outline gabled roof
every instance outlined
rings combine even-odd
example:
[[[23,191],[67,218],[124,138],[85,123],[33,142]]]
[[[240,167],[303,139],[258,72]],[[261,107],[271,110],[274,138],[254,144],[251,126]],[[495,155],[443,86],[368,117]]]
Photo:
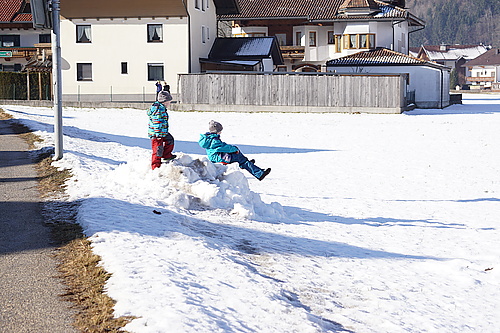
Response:
[[[0,0],[0,23],[10,23],[14,22],[19,23],[28,22],[32,23],[32,17],[30,13],[29,7],[26,3],[26,1],[20,0]]]
[[[416,25],[423,26],[424,22],[412,15],[405,9],[391,5],[381,1],[375,0],[237,0],[241,10],[239,15],[221,15],[220,20],[240,20],[263,19],[305,19],[312,22],[316,22],[354,20],[365,20],[402,19],[408,19],[411,25]],[[349,15],[349,13],[342,13],[341,9],[347,9],[348,8],[365,8],[370,10],[370,14],[364,15]]]
[[[283,60],[276,37],[242,37],[240,38],[216,38],[209,54],[207,60],[212,61],[231,61],[254,60],[261,60],[265,58],[272,57],[275,64],[279,65],[283,64]]]
[[[483,66],[499,66],[500,64],[500,48],[492,48],[492,49],[472,60],[463,65],[462,67]]]
[[[374,0],[345,0],[343,4],[340,7],[340,9],[351,8],[378,8],[378,7]]]
[[[240,11],[237,0],[214,0],[214,3],[216,7],[216,15],[234,14],[238,14]]]
[[[461,58],[469,60],[473,59],[479,56],[487,51],[488,47],[484,45],[422,45],[418,56],[422,57],[424,53],[428,59],[432,61],[445,60],[451,60],[455,61]]]
[[[349,66],[390,66],[413,65],[424,65],[442,69],[447,67],[433,63],[398,52],[383,48],[376,48],[378,49],[369,50],[360,52],[340,58],[329,60],[326,64],[331,67],[336,66],[342,67]]]

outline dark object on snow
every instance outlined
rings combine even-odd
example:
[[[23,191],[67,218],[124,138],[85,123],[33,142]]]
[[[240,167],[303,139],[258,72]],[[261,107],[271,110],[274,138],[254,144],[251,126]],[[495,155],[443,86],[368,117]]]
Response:
[[[154,213],[158,215],[161,215],[162,213],[156,210],[153,210],[153,214]]]

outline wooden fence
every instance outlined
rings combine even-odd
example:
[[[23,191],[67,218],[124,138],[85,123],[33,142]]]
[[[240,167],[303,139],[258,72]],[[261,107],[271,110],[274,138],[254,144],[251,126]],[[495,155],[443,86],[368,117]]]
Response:
[[[377,75],[363,74],[305,73],[298,74],[292,73],[219,73],[180,74],[178,82],[178,102],[174,108],[178,110],[257,112],[261,111],[278,112],[357,112],[380,113],[401,113],[406,108],[406,74],[381,74]]]

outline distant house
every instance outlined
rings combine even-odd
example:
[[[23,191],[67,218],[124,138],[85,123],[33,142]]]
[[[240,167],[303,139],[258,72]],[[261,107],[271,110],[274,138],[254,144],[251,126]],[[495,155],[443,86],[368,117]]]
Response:
[[[201,70],[199,59],[207,57],[217,34],[216,15],[233,14],[238,13],[238,4],[233,0],[164,0],[160,2],[151,0],[133,1],[105,0],[64,0],[61,6],[61,45],[63,64],[63,101],[149,101],[155,98],[155,82],[159,80],[170,85],[175,98],[177,77],[177,73],[195,73]]]
[[[467,83],[473,84],[472,88],[487,88],[496,91],[500,91],[500,48],[493,48],[462,66],[467,68],[471,75],[466,78]]]
[[[200,59],[201,67],[201,72],[212,71],[257,71],[272,72],[278,66],[283,65],[283,60],[276,37],[248,37],[246,38],[216,38],[208,57]]]
[[[51,30],[37,29],[33,28],[30,4],[24,0],[0,0],[0,71],[13,72],[19,72],[23,70],[24,66],[39,54],[50,50]]]
[[[285,63],[278,67],[278,71],[324,71],[324,65],[327,60],[343,57],[364,50],[368,50],[383,47],[407,54],[409,50],[409,33],[424,28],[424,22],[404,9],[405,1],[351,0],[297,0],[293,1],[277,0],[237,0],[241,9],[239,14],[220,15],[219,20],[232,22],[232,37],[250,37],[273,36],[278,39]]]
[[[488,51],[488,47],[484,45],[449,45],[444,44],[440,45],[424,45],[420,47],[416,57],[429,61],[432,61],[455,69],[458,75],[458,84],[462,85],[466,83],[466,78],[471,73],[466,71],[466,67],[462,67],[466,62],[475,58]]]
[[[371,74],[408,73],[407,90],[407,98],[412,100],[418,108],[443,108],[450,105],[449,86],[450,68],[442,65],[427,61],[384,48],[380,48],[373,50],[369,50],[331,60],[326,63],[327,71],[342,74],[346,73]]]

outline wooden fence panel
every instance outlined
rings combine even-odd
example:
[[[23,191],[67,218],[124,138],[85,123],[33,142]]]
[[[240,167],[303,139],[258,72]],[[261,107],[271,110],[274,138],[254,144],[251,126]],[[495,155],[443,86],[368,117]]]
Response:
[[[284,106],[296,111],[313,109],[318,112],[353,112],[357,107],[363,112],[377,112],[377,108],[384,112],[401,112],[403,108],[405,90],[404,74],[383,74],[379,75],[357,74],[352,75],[324,73],[311,74],[243,73],[205,73],[201,74],[179,74],[180,94],[179,104],[198,105],[212,105],[217,110],[227,109],[231,106],[250,106],[254,108],[258,106],[263,108]]]

